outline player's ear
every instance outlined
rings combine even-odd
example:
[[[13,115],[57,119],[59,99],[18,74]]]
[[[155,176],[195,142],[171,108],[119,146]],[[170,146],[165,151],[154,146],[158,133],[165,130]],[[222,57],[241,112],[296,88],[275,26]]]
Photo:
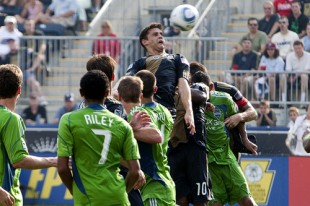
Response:
[[[109,94],[110,90],[108,89],[107,89],[104,94],[104,97],[107,97]]]
[[[17,95],[20,95],[21,93],[21,86],[19,86],[17,90]]]
[[[210,91],[214,89],[214,85],[212,81],[211,83],[210,81],[209,88]]]
[[[146,39],[142,39],[142,45],[145,46],[147,45],[148,40]]]
[[[112,75],[111,81],[114,81],[115,77],[114,72]]]
[[[153,93],[156,94],[158,87],[156,85],[153,90]]]

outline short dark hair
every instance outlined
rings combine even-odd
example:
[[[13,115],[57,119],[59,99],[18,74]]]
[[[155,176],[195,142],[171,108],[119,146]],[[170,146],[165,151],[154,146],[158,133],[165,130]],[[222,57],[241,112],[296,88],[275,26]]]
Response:
[[[88,71],[95,70],[99,70],[105,73],[109,80],[110,81],[112,81],[112,79],[117,62],[116,64],[116,62],[112,57],[104,55],[100,55],[96,54],[97,55],[93,55],[88,61],[86,65],[87,72]]]
[[[196,72],[200,71],[206,73],[207,73],[207,68],[202,64],[196,61],[192,61],[190,64],[190,74],[193,76]]]
[[[142,44],[142,40],[147,39],[147,36],[150,30],[156,28],[161,29],[159,30],[163,30],[163,26],[159,23],[158,23],[154,22],[156,23],[151,23],[140,32],[139,39],[140,43],[143,48],[144,48],[146,47]]]
[[[104,100],[105,96],[105,95],[109,90],[109,82],[108,78],[105,73],[99,70],[93,70],[89,71],[81,78],[80,83],[80,90],[81,96],[83,96],[87,101],[87,99],[94,100]]]
[[[128,103],[139,103],[140,101],[140,96],[142,92],[143,88],[143,84],[142,80],[138,77],[134,76],[126,76],[122,78],[121,79],[118,88],[118,90],[117,88],[120,98],[124,101]]]
[[[147,70],[142,70],[137,73],[136,72],[136,76],[140,78],[142,80],[143,84],[143,88],[142,93],[143,93],[143,97],[148,98],[150,98],[154,93],[154,89],[156,85],[156,79],[155,75],[151,72]]]
[[[195,73],[192,77],[192,83],[203,83],[207,85],[208,86],[210,86],[211,82],[211,78],[210,78],[209,74],[202,72],[203,71],[199,71]]]
[[[293,46],[300,46],[304,47],[303,41],[299,40],[295,40],[293,44]]]
[[[12,98],[13,97],[17,94],[18,88],[21,87],[23,78],[23,74],[21,70],[18,66],[11,64],[0,65],[0,99]]]
[[[249,17],[251,18],[248,18],[247,24],[251,23],[249,22],[254,20],[258,22],[258,19],[254,17]]]

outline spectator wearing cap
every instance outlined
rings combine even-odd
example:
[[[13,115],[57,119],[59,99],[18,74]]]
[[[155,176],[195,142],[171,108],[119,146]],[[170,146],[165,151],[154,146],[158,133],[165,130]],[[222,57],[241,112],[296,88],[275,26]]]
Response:
[[[300,40],[296,40],[293,44],[294,51],[292,52],[287,55],[286,66],[286,71],[291,72],[288,77],[288,87],[292,87],[296,86],[298,82],[301,82],[301,90],[300,101],[305,103],[308,92],[308,84],[309,74],[307,73],[294,73],[295,71],[299,72],[306,71],[310,71],[310,53],[305,51],[304,50],[303,42]]]
[[[242,73],[232,74],[235,83],[237,88],[239,88],[242,94],[246,95],[246,90],[249,89],[248,85],[251,89],[252,88],[254,84],[254,76],[251,74],[247,74],[246,71],[256,70],[257,70],[258,63],[259,59],[259,55],[254,51],[252,49],[252,42],[250,38],[244,37],[241,42],[241,44],[242,50],[238,53],[236,53],[233,57],[232,65],[231,69],[233,70],[240,71],[244,71],[246,72]]]
[[[280,55],[283,59],[285,62],[287,54],[293,51],[293,45],[294,41],[299,39],[298,35],[294,32],[289,30],[288,27],[289,25],[288,18],[284,16],[282,16],[279,20],[280,27],[280,31],[274,34],[271,39],[271,42],[273,42],[279,50],[280,54]]]
[[[45,124],[48,122],[47,119],[47,115],[46,108],[39,103],[39,98],[35,95],[33,94],[29,96],[29,105],[28,107],[24,109],[21,115],[24,120],[26,125],[32,125]]]
[[[271,42],[269,42],[266,46],[266,48],[261,58],[258,69],[267,72],[262,76],[267,80],[268,80],[270,92],[270,100],[273,101],[275,100],[276,88],[276,84],[280,84],[281,91],[284,91],[284,82],[286,82],[282,79],[282,81],[279,81],[281,78],[285,78],[285,75],[278,73],[273,73],[276,72],[283,72],[285,64],[283,60],[279,55],[279,50],[277,49],[275,44]]]
[[[75,102],[74,94],[72,93],[66,93],[64,97],[64,105],[60,108],[59,109],[54,118],[53,121],[54,124],[58,124],[62,116],[66,113],[71,112],[78,109],[78,105]]]
[[[235,48],[238,50],[236,51],[240,51],[240,46],[242,39],[247,38],[251,40],[252,42],[252,50],[253,50],[259,53],[259,56],[264,51],[266,43],[267,43],[268,39],[267,35],[263,32],[258,30],[258,19],[253,17],[250,17],[247,22],[249,31],[247,34],[242,37],[239,43]]]
[[[17,24],[16,18],[13,16],[6,16],[4,21],[5,25],[0,28],[0,64],[5,64],[10,63],[10,56],[16,54],[19,49],[20,39],[23,35],[17,28],[16,24]]]

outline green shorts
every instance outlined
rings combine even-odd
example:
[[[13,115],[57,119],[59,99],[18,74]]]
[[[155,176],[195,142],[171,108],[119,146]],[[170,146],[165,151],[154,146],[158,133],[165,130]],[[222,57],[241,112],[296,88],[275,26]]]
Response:
[[[244,176],[242,170],[236,161],[232,161],[229,165],[219,165],[215,162],[209,163],[209,171],[211,176],[212,188],[215,200],[213,202],[219,202],[223,204],[227,203],[234,204],[238,202],[243,198],[250,195],[250,191],[248,185]]]
[[[176,200],[175,187],[173,182],[172,180],[171,184],[166,184],[166,186],[163,186],[159,181],[155,181],[153,180],[146,185],[141,188],[141,194],[143,202],[145,206],[175,206],[176,204]]]

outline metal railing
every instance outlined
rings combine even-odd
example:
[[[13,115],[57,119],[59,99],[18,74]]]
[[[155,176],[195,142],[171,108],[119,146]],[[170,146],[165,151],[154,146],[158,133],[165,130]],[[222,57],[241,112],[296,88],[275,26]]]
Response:
[[[235,70],[224,70],[224,81],[232,84],[239,88],[242,94],[254,104],[259,104],[260,100],[264,99],[269,101],[272,107],[283,107],[286,111],[289,106],[306,107],[309,103],[310,97],[308,93],[309,82],[308,77],[310,75],[310,71],[295,71],[273,72],[269,72],[257,70],[246,71],[242,70],[241,71]],[[306,79],[303,82],[301,76]],[[302,95],[303,91],[305,95],[303,99]]]

